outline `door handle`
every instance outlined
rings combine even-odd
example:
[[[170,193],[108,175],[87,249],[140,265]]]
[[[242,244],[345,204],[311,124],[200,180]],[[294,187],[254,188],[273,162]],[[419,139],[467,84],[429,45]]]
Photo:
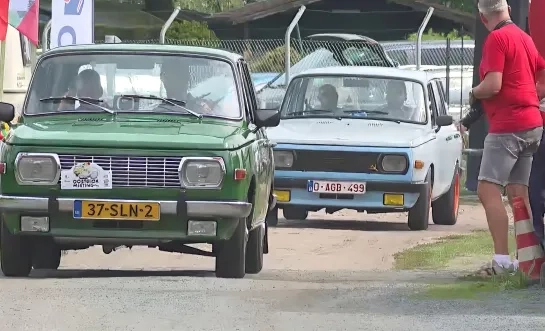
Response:
[[[278,144],[276,143],[271,142],[268,142],[264,143],[264,146],[267,147],[274,147]]]

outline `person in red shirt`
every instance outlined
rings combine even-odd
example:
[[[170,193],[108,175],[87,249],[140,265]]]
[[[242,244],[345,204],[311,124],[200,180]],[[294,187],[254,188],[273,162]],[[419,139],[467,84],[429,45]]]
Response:
[[[541,141],[543,129],[543,119],[541,115],[536,85],[540,81],[545,81],[545,62],[540,56],[530,36],[528,35],[510,20],[510,8],[505,0],[479,0],[478,6],[482,22],[490,32],[483,46],[483,52],[479,70],[481,82],[470,91],[470,102],[480,101],[489,123],[489,132],[485,139],[482,159],[478,179],[478,195],[485,210],[490,232],[493,240],[495,253],[493,258],[492,271],[496,273],[516,269],[518,261],[511,261],[508,249],[508,216],[501,197],[504,186],[510,201],[516,196],[524,198],[528,207],[528,185],[533,156]],[[463,126],[468,127],[475,118],[474,114],[460,120]]]

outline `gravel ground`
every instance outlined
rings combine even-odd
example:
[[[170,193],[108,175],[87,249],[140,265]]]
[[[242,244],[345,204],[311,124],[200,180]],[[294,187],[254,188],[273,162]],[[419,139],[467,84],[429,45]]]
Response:
[[[464,206],[458,226],[450,227],[431,226],[427,232],[411,232],[406,229],[405,216],[395,214],[378,216],[349,213],[330,215],[315,213],[308,222],[282,222],[271,234],[271,254],[267,255],[263,272],[240,280],[214,279],[212,259],[159,252],[151,249],[123,249],[106,256],[97,248],[71,253],[63,257],[62,270],[55,272],[35,272],[30,279],[0,279],[0,330],[162,330],[404,330],[544,330],[545,293],[536,289],[475,300],[454,300],[434,301],[415,296],[429,281],[450,281],[455,276],[449,271],[437,273],[397,272],[388,271],[392,263],[392,254],[408,247],[448,234],[464,232],[485,226],[482,209],[475,206]]]

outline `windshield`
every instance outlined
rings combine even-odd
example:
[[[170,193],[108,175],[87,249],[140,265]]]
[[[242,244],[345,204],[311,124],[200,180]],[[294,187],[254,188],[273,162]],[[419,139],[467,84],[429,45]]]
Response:
[[[239,118],[241,113],[238,95],[232,66],[227,62],[217,59],[192,57],[181,55],[134,54],[118,53],[63,55],[44,59],[37,67],[24,111],[27,114],[38,114],[81,111],[90,112],[109,110],[113,112],[147,112],[187,114],[191,111],[203,115]],[[165,97],[174,102],[166,102]]]
[[[291,83],[281,108],[283,119],[307,117],[332,117],[339,118],[350,117],[379,119],[406,122],[424,123],[427,121],[422,84],[396,78],[368,77],[356,76],[351,77],[341,76],[309,76],[294,79]]]

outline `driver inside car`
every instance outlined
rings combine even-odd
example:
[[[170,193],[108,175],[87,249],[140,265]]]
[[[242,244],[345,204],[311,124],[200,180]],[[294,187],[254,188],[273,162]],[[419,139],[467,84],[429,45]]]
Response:
[[[75,89],[69,89],[65,96],[74,96],[80,98],[85,98],[99,100],[103,95],[103,89],[101,84],[100,75],[94,69],[86,69],[81,71],[76,78]],[[97,108],[88,104],[82,103],[75,109],[75,101],[69,100],[63,100],[59,106],[59,110],[70,110],[74,109],[81,110],[93,110]],[[98,103],[91,100],[85,100],[87,101],[98,104]]]
[[[179,100],[185,102],[184,107],[203,115],[212,114],[213,110],[212,107],[205,102],[194,97],[188,92],[190,79],[189,65],[182,63],[179,61],[166,62],[162,64],[161,69],[160,77],[166,91],[167,97],[168,98]],[[167,103],[163,103],[156,107],[160,108],[171,107],[173,106]]]
[[[379,110],[386,112],[394,118],[405,119],[410,119],[412,120],[414,109],[405,105],[405,102],[407,98],[407,93],[405,84],[403,81],[395,80],[389,80],[387,84],[386,97],[387,105]]]
[[[338,99],[339,97],[336,89],[333,85],[329,84],[325,84],[319,87],[317,98],[320,104],[320,110],[337,111],[338,107]]]

